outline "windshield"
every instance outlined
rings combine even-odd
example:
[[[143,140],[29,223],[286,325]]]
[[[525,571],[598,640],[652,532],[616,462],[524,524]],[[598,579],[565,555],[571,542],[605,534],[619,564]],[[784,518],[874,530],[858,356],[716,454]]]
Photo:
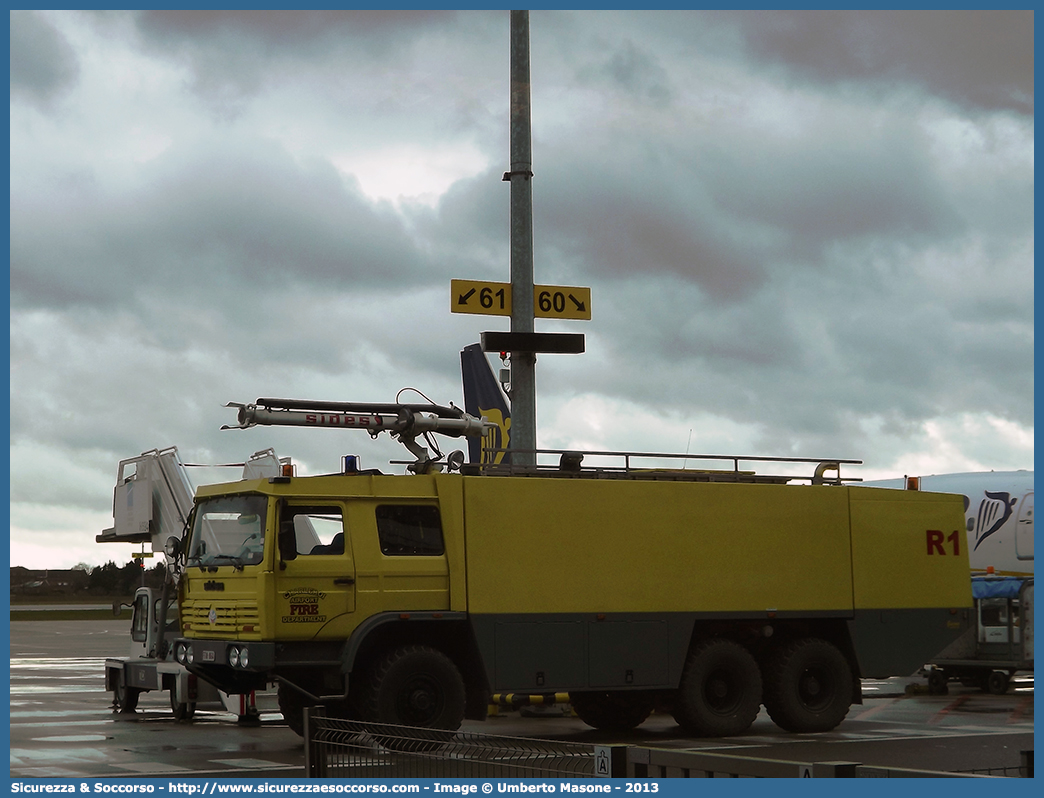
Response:
[[[260,563],[263,558],[267,499],[253,494],[204,500],[197,505],[192,530],[187,560],[188,566],[227,565],[240,566]]]

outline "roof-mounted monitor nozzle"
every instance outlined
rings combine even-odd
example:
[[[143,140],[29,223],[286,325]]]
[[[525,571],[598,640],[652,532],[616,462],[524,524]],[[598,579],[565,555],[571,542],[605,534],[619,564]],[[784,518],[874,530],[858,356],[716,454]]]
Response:
[[[223,425],[222,429],[247,429],[256,425],[295,426],[366,430],[374,439],[382,432],[387,432],[405,446],[418,459],[408,467],[414,473],[426,473],[437,468],[437,462],[442,456],[430,433],[436,433],[452,437],[469,436],[481,437],[497,426],[484,418],[478,419],[453,406],[446,407],[432,404],[346,403],[259,398],[256,402],[248,404],[230,402],[225,406],[237,408],[237,425]],[[415,440],[422,435],[437,455],[432,459],[427,450]]]

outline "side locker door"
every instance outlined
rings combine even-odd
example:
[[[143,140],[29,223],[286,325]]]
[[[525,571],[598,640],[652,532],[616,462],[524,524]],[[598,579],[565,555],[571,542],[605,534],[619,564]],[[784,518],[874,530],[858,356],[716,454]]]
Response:
[[[275,599],[276,620],[281,628],[278,636],[288,639],[336,638],[347,636],[355,609],[356,569],[343,505],[332,502],[313,501],[306,503],[282,502],[279,511],[279,551],[276,568],[277,589]]]

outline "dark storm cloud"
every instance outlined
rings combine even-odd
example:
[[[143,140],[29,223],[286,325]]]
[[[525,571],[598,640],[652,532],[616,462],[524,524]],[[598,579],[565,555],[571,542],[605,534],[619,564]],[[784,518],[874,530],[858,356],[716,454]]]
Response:
[[[239,114],[246,98],[287,78],[287,70],[295,71],[304,64],[318,64],[331,57],[345,57],[349,62],[371,68],[370,60],[399,67],[414,40],[453,23],[456,12],[428,10],[158,10],[140,12],[135,19],[145,49],[184,61],[192,73],[192,88],[212,103],[216,103],[224,116]],[[344,67],[341,75],[346,78],[355,70]]]
[[[842,11],[722,12],[722,17],[737,21],[746,36],[748,57],[778,66],[800,79],[831,84],[858,82],[884,86],[907,82],[964,107],[990,111],[1006,110],[1029,115],[1033,113],[1034,16],[1032,10],[951,10],[943,11],[908,10]]]
[[[797,142],[768,130],[756,137],[752,130],[741,134],[746,140],[712,141],[693,163],[693,171],[705,179],[715,203],[750,229],[769,229],[778,245],[777,256],[818,261],[824,249],[835,242],[861,238],[928,240],[952,236],[961,232],[961,222],[949,200],[940,175],[934,173],[925,136],[912,125],[868,130],[856,124],[838,124],[827,121],[814,139]]]
[[[161,285],[188,296],[215,290],[253,291],[299,283],[337,291],[371,287],[425,273],[400,218],[390,207],[372,203],[323,162],[297,164],[278,146],[251,141],[212,146],[202,143],[170,150],[144,169],[137,189],[113,195],[88,182],[74,192],[41,182],[33,194],[12,200],[11,293],[15,305],[53,307],[86,303],[106,305],[125,301],[144,285]]]
[[[10,77],[12,94],[40,103],[47,103],[75,84],[79,71],[78,60],[75,53],[66,40],[44,17],[33,11],[10,11]]]
[[[537,247],[546,246],[590,275],[604,278],[626,278],[641,274],[651,278],[666,274],[691,280],[716,299],[734,301],[745,296],[763,280],[757,242],[733,235],[713,197],[695,174],[679,180],[680,164],[671,162],[670,153],[652,153],[640,148],[628,158],[602,159],[598,151],[562,149],[552,154],[550,163],[542,164],[534,183]]]
[[[267,49],[296,49],[306,44],[310,49],[318,42],[338,42],[377,48],[395,48],[413,32],[451,23],[457,12],[421,9],[413,10],[267,10],[151,10],[141,12],[137,19],[138,28],[153,42],[191,41],[196,44],[231,34],[243,40],[254,40]]]
[[[665,141],[656,149],[606,134],[593,134],[584,150],[558,146],[540,166],[534,185],[539,241],[580,262],[587,273],[601,277],[670,274],[691,280],[714,299],[729,301],[741,300],[763,284],[767,268],[819,266],[832,245],[862,239],[908,242],[912,245],[961,234],[963,225],[927,155],[927,143],[917,130],[903,127],[872,132],[827,121],[833,127],[815,138],[797,140],[770,130],[733,129],[725,140],[696,132],[685,141]]]

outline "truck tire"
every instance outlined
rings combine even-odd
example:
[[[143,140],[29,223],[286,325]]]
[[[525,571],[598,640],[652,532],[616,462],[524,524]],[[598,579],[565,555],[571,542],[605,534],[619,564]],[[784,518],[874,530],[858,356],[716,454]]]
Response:
[[[700,642],[690,654],[684,667],[676,701],[672,713],[675,719],[686,732],[701,737],[719,737],[740,734],[748,729],[759,712],[762,694],[762,680],[760,670],[752,654],[740,644],[730,640],[718,638]]]
[[[989,693],[996,695],[1003,695],[1007,693],[1010,681],[1008,675],[1002,671],[992,671],[986,678],[986,688]]]
[[[764,703],[772,720],[782,729],[793,732],[822,732],[834,729],[846,716],[850,707],[854,684],[851,668],[846,658],[837,647],[825,640],[817,638],[802,638],[790,642],[772,656],[766,666]]]
[[[372,667],[360,699],[360,708],[364,720],[373,723],[425,728],[451,732],[459,728],[465,714],[466,692],[463,678],[453,661],[439,650],[424,645],[409,645],[392,650]],[[449,739],[450,735],[437,733],[416,734],[404,731],[402,735],[379,735],[378,740],[387,747],[402,750],[429,750]]]
[[[628,731],[640,725],[647,719],[654,709],[654,701],[651,695],[642,692],[620,691],[593,691],[569,693],[571,704],[579,719],[592,728],[615,731]]]
[[[938,668],[933,668],[929,671],[928,678],[928,682],[929,694],[936,695],[947,695],[949,691],[948,684],[949,678],[945,671]]]
[[[189,720],[193,717],[196,707],[195,702],[181,703],[177,702],[176,695],[176,690],[172,687],[169,692],[171,709],[175,719],[179,721],[184,721]]]
[[[130,713],[135,711],[141,691],[139,688],[132,687],[118,682],[113,691],[114,697],[114,703],[120,713]]]
[[[278,708],[289,728],[299,736],[304,737],[304,709],[308,705],[304,696],[300,692],[280,683],[277,689],[277,700]]]

